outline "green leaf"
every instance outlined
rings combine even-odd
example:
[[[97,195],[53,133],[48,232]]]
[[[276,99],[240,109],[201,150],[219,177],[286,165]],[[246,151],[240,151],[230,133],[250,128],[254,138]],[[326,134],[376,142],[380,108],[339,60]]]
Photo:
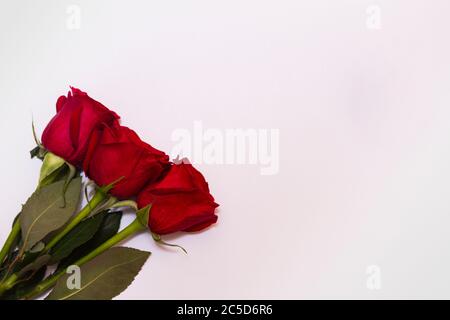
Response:
[[[59,241],[53,248],[50,253],[52,257],[51,262],[54,263],[66,257],[71,254],[73,250],[82,245],[92,238],[98,230],[103,220],[104,216],[102,215],[98,215],[91,218],[86,219],[79,224]]]
[[[16,273],[31,264],[39,257],[40,253],[41,252],[27,252],[23,257],[23,258],[17,261],[13,269],[13,272]],[[18,254],[21,252],[17,251],[17,255]]]
[[[31,253],[40,253],[45,247],[45,243],[41,241],[40,241],[32,247],[29,251]]]
[[[35,244],[43,239],[47,234],[60,228],[71,218],[79,203],[81,190],[81,178],[76,178],[70,183],[64,198],[63,190],[65,181],[59,181],[36,191],[30,198],[24,206],[19,218],[21,226],[23,243],[25,251],[30,250]]]
[[[122,212],[118,211],[118,212],[104,212],[104,218],[101,225],[99,229],[93,238],[82,247],[89,251],[89,252],[96,248],[115,235],[119,230],[122,216]]]
[[[44,266],[48,264],[51,258],[51,256],[47,254],[46,255],[38,256],[36,260],[29,264],[18,272],[18,276],[21,277],[25,276],[28,273],[36,271],[40,269]]]
[[[103,218],[102,222],[95,235],[88,241],[84,244],[77,248],[66,258],[61,261],[58,266],[58,270],[64,269],[89,253],[98,247],[106,241],[115,235],[119,230],[122,216],[122,212],[104,212],[94,217],[100,216]]]
[[[53,290],[45,300],[110,300],[125,290],[133,281],[150,255],[150,252],[141,251],[136,249],[123,247],[113,247],[94,259],[81,266],[80,270],[81,280],[81,288],[69,289],[67,285],[68,278],[72,275],[66,274],[59,279]]]

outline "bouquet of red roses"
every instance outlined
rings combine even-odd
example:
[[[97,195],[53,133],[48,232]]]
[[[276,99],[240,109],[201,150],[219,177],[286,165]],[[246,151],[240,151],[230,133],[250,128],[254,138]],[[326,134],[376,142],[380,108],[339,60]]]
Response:
[[[33,299],[52,289],[47,299],[59,300],[74,299],[112,299],[128,287],[149,257],[150,252],[117,246],[123,240],[142,231],[149,230],[154,240],[163,245],[171,245],[164,242],[160,236],[180,231],[199,231],[218,221],[215,212],[217,205],[202,174],[184,159],[171,162],[165,153],[154,148],[140,139],[134,131],[120,124],[118,115],[76,88],[72,88],[67,96],[61,96],[56,103],[57,113],[44,130],[41,143],[32,127],[37,147],[31,151],[32,158],[43,160],[36,190],[26,202],[14,220],[11,231],[0,252],[0,299]],[[123,208],[131,208],[136,214],[136,219],[120,231],[120,224]]]

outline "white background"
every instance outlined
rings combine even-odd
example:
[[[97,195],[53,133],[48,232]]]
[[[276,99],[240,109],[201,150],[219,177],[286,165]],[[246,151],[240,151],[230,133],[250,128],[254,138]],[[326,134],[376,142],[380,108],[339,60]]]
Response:
[[[152,145],[169,152],[173,146],[172,133],[179,128],[192,129],[194,120],[200,120],[205,128],[280,129],[280,172],[271,176],[261,176],[258,165],[200,165],[220,206],[219,223],[206,231],[193,235],[176,235],[167,239],[187,247],[189,255],[156,246],[149,235],[143,234],[125,244],[154,252],[135,282],[119,298],[124,299],[205,298],[450,298],[450,292],[450,125],[449,0],[331,0],[123,1],[0,0],[0,105],[1,185],[0,242],[5,239],[14,216],[35,188],[40,162],[29,160],[28,152],[33,146],[30,127],[32,114],[40,133],[53,115],[57,97],[67,92],[69,85],[77,86],[121,115],[125,124],[133,128]],[[72,30],[67,27],[67,6],[75,4],[81,9],[81,29]],[[367,28],[367,7],[377,5],[381,10],[381,30]],[[377,265],[381,272],[381,289],[368,289],[366,268]]]

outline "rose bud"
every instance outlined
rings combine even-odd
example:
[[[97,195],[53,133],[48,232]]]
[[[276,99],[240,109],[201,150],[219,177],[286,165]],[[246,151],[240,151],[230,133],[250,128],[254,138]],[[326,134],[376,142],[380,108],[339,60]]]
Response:
[[[73,165],[79,167],[82,165],[91,136],[105,126],[109,126],[118,121],[119,117],[118,115],[90,97],[85,93],[78,89],[72,87],[67,96],[60,96],[56,104],[57,113],[49,123],[44,131],[42,135],[42,143],[45,148]]]
[[[149,216],[148,225],[152,232],[161,235],[182,231],[192,232],[199,231],[217,222],[218,217],[215,214],[215,210],[219,205],[215,203],[214,199],[210,193],[208,185],[203,175],[190,164],[184,163],[172,165],[164,178],[157,182],[149,185],[139,194],[137,202],[139,207],[143,208],[151,204],[151,208]]]
[[[169,164],[169,158],[165,153],[154,148],[141,140],[137,134],[132,130],[126,127],[117,125],[112,127],[106,127],[101,134],[95,135],[91,141],[83,167],[87,176],[93,180],[100,186],[105,186],[118,181],[110,192],[114,196],[120,199],[130,199],[136,197],[139,192],[149,183],[156,181],[162,174]]]

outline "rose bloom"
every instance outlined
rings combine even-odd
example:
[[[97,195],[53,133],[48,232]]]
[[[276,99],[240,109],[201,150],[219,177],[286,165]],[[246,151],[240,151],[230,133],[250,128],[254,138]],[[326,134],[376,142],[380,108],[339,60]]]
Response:
[[[182,231],[192,232],[199,231],[217,222],[218,218],[215,213],[215,209],[219,206],[215,201],[209,190],[208,184],[202,174],[194,168],[191,164],[182,163],[172,165],[164,178],[157,182],[149,185],[138,195],[138,207],[143,208],[150,204],[152,205],[149,216],[149,227],[152,232],[161,235]]]
[[[71,92],[66,96],[59,97],[56,104],[57,113],[49,123],[42,134],[42,143],[46,149],[64,159],[68,162],[78,167],[81,167],[92,135],[97,133],[106,127],[118,122],[119,117],[118,115],[90,97],[84,92],[78,89],[71,87]]]
[[[100,186],[105,186],[113,182],[120,180],[110,192],[114,196],[120,199],[128,199],[135,198],[140,191],[149,183],[156,181],[169,166],[169,158],[165,153],[154,148],[141,140],[137,134],[132,130],[124,126],[116,125],[112,127],[107,127],[100,133],[93,136],[91,140],[83,167],[85,174]]]

